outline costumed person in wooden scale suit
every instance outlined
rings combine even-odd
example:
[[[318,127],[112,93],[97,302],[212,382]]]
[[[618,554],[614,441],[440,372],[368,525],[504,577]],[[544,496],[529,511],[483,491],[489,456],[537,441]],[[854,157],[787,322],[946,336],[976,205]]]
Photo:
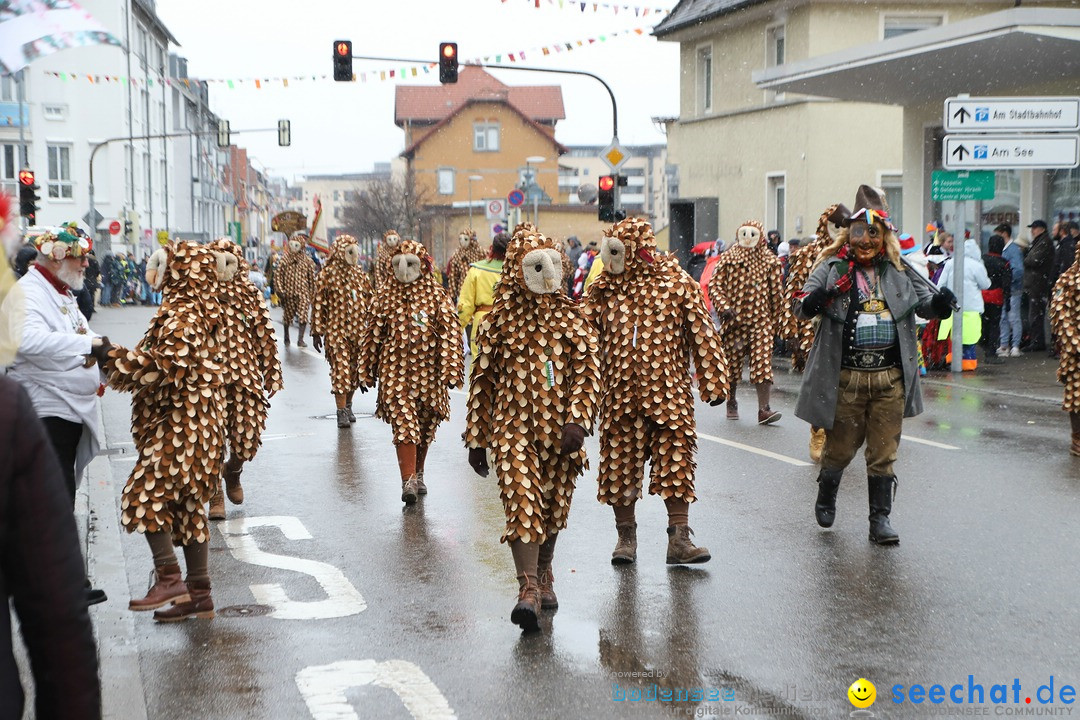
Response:
[[[1080,457],[1080,253],[1071,265],[1059,278],[1052,291],[1049,308],[1051,326],[1060,354],[1057,378],[1064,386],[1063,410],[1069,413],[1071,428],[1070,454]],[[1018,301],[1014,295],[1012,302]]]
[[[386,282],[392,280],[393,272],[391,261],[397,247],[401,240],[399,233],[395,230],[388,230],[384,232],[383,237],[376,249],[375,276],[375,290],[381,289]]]
[[[689,504],[695,500],[696,433],[690,364],[694,364],[701,400],[715,406],[723,402],[728,381],[727,362],[698,284],[683,270],[672,255],[657,255],[656,241],[648,221],[628,217],[607,230],[599,251],[605,270],[589,288],[583,306],[587,317],[598,331],[600,364],[602,371],[602,398],[599,407],[601,452],[598,500],[613,507],[619,541],[612,555],[612,564],[634,563],[637,550],[635,504],[642,495],[645,461],[652,459],[648,493],[663,498],[668,514],[667,564],[700,563],[711,559],[708,549],[693,545],[688,520]]]
[[[880,192],[865,184],[857,191],[854,214],[840,208],[839,224],[843,226],[834,241],[824,249],[801,293],[793,301],[793,312],[802,320],[821,317],[807,364],[796,407],[795,415],[827,432],[820,468],[815,513],[819,526],[831,527],[835,519],[837,490],[843,472],[864,442],[868,480],[870,541],[883,545],[899,543],[898,534],[891,528],[890,517],[897,482],[894,469],[904,418],[922,413],[914,314],[929,318],[948,316],[956,299],[947,288],[934,293],[928,280],[902,261],[900,245]]]
[[[249,278],[249,267],[239,246],[229,238],[220,238],[210,245],[226,259],[225,279],[219,283],[219,298],[222,313],[221,348],[227,439],[231,453],[224,470],[224,491],[220,484],[210,502],[209,516],[212,521],[226,518],[225,495],[235,505],[243,504],[244,492],[240,479],[244,464],[253,460],[260,447],[270,405],[269,401],[283,386],[283,377],[271,317],[262,294]],[[151,268],[167,261],[167,254],[159,249],[147,263],[147,282],[153,287],[158,286],[160,276],[157,270],[151,276]]]
[[[566,296],[559,243],[536,232],[523,232],[510,241],[494,305],[481,324],[477,336],[478,354],[473,361],[465,436],[471,466],[483,477],[490,472],[485,450],[490,450],[507,522],[501,541],[510,544],[519,584],[518,601],[511,613],[511,621],[527,631],[537,630],[540,609],[557,609],[552,566],[558,533],[566,527],[575,481],[587,466],[583,437],[591,431],[599,390],[596,333],[583,316],[581,309]]]
[[[735,245],[721,255],[708,286],[709,299],[720,321],[720,331],[725,355],[729,364],[730,378],[727,394],[727,419],[738,419],[736,388],[741,375],[744,359],[749,362],[749,381],[756,388],[758,404],[757,422],[761,425],[775,423],[782,415],[770,409],[773,343],[783,319],[783,290],[781,262],[768,248],[761,223],[752,220],[744,223],[737,229]]]
[[[464,359],[459,326],[446,291],[433,277],[431,259],[424,246],[415,241],[405,240],[398,243],[391,259],[394,274],[377,289],[363,332],[360,356],[360,384],[366,387],[378,386],[376,416],[391,425],[402,479],[402,501],[410,505],[427,492],[423,474],[427,452],[439,425],[450,416],[448,387],[462,387],[464,380]]]
[[[841,205],[831,205],[819,218],[815,239],[793,253],[789,259],[789,270],[785,288],[784,319],[783,337],[794,345],[792,356],[792,368],[795,372],[802,373],[813,342],[816,326],[814,321],[801,320],[795,316],[791,309],[791,302],[801,291],[807,280],[820,252],[834,240],[829,231],[830,219]],[[825,429],[811,426],[809,453],[813,462],[820,462],[825,440]]]
[[[173,605],[154,614],[155,620],[165,622],[214,617],[208,562],[209,529],[206,506],[221,480],[226,449],[226,425],[225,372],[221,363],[223,322],[218,287],[225,274],[226,257],[208,247],[184,241],[166,246],[167,261],[162,272],[163,301],[143,338],[134,349],[113,346],[106,367],[111,388],[132,393],[132,428],[138,459],[121,496],[121,522],[127,531],[144,533],[154,558],[154,582],[145,598],[130,601],[130,610],[146,611]],[[183,546],[188,575],[183,581],[172,545]]]
[[[305,232],[297,231],[290,237],[275,273],[276,287],[283,310],[284,342],[287,348],[290,344],[290,327],[294,318],[299,321],[299,337],[297,343],[297,347],[306,347],[304,336],[310,310],[311,300],[315,291],[316,266],[314,262],[305,249],[309,237]]]
[[[471,264],[484,260],[485,252],[479,245],[475,231],[468,229],[463,229],[459,235],[459,248],[452,254],[448,264],[448,288],[452,301],[456,304],[460,295],[460,291]]]
[[[327,264],[317,277],[312,316],[312,340],[315,350],[321,352],[325,341],[326,358],[330,366],[331,386],[337,409],[337,424],[339,428],[349,428],[356,420],[352,405],[354,393],[358,389],[365,393],[367,388],[360,385],[359,354],[365,319],[373,297],[373,290],[367,276],[359,265],[360,251],[356,239],[348,235],[340,235],[335,238]]]

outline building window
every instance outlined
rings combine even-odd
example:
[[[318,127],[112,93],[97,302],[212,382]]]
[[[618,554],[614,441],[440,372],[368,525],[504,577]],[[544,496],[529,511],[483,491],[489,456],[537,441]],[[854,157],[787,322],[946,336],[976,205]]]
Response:
[[[43,105],[43,115],[46,120],[64,120],[66,113],[66,105]]]
[[[712,110],[713,69],[712,62],[712,52],[711,45],[697,49],[698,98],[701,113],[706,113]]]
[[[73,194],[70,169],[70,146],[50,145],[47,147],[48,157],[48,197],[54,199],[73,199]]]
[[[439,168],[437,172],[438,193],[441,195],[454,195],[454,184],[455,174],[453,168]]]
[[[766,67],[774,67],[782,65],[786,62],[786,31],[784,25],[777,25],[767,29]],[[784,100],[784,93],[769,91],[767,96],[770,101],[777,102]]]
[[[885,199],[889,209],[891,223],[898,228],[903,228],[903,200],[902,175],[898,174],[882,174],[880,185],[885,192]]]
[[[0,78],[0,101],[7,102],[17,102],[17,84],[12,75],[2,75]]]
[[[4,144],[0,146],[0,187],[11,196],[15,196],[18,190],[17,183],[18,170],[26,163],[19,163],[16,159],[18,156],[18,144]]]
[[[499,123],[474,123],[474,151],[479,152],[499,152]]]
[[[768,176],[767,220],[768,224],[767,230],[778,230],[782,238],[786,238],[785,226],[786,204],[785,177],[782,175]]]
[[[887,39],[940,26],[944,23],[944,15],[887,15],[883,15],[882,33],[883,39]]]

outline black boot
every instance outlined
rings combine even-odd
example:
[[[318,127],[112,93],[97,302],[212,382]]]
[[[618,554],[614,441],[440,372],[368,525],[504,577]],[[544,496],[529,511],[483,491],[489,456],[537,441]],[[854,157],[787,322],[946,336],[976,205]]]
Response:
[[[832,526],[835,520],[837,491],[842,475],[842,470],[830,470],[822,468],[819,473],[817,480],[819,486],[815,509],[816,520],[821,527],[828,528]]]
[[[892,507],[892,502],[897,482],[895,477],[885,476],[870,476],[868,480],[869,502],[869,521],[870,525],[869,534],[870,541],[882,545],[899,544],[899,535],[890,527],[889,518]]]

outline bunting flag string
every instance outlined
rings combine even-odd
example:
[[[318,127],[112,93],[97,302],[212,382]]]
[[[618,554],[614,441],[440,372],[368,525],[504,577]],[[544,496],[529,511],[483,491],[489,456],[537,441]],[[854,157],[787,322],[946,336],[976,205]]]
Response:
[[[202,82],[231,89],[251,87],[259,90],[273,87],[290,88],[291,84],[314,83],[332,81],[332,73],[322,74],[271,77],[221,78],[183,78],[152,76],[141,78],[102,74],[45,71],[45,75],[58,78],[62,81],[85,81],[93,85],[106,86],[112,84],[124,86],[130,81],[133,87],[146,87],[182,85],[189,88]],[[491,54],[463,61],[464,63],[503,64],[504,60],[510,63],[523,63],[537,51],[543,56],[568,52],[620,37],[633,36],[645,36],[649,31],[641,27],[604,34],[582,40],[554,43],[546,46],[513,52]],[[355,73],[355,81],[364,83],[413,78],[429,75],[439,63],[434,62],[421,65],[413,65],[387,70],[369,70]]]
[[[604,11],[609,11],[616,15],[621,11],[628,13],[633,12],[636,17],[645,17],[651,15],[657,16],[669,14],[671,9],[621,4],[596,2],[582,2],[578,0],[545,0],[544,4],[551,6],[557,5],[559,10],[578,10],[582,13],[591,8],[593,13]],[[542,0],[524,0],[535,9],[542,9]],[[507,4],[508,0],[499,0],[503,4]]]

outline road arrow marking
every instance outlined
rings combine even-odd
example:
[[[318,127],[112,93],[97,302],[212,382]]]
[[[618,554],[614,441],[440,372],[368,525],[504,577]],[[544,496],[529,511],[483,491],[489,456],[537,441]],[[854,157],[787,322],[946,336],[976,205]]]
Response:
[[[250,585],[251,590],[257,603],[276,608],[269,616],[281,619],[323,619],[343,617],[357,614],[366,609],[366,601],[340,570],[328,564],[317,561],[269,553],[261,551],[249,531],[255,527],[278,527],[288,540],[304,540],[313,538],[298,518],[289,516],[242,518],[222,521],[217,525],[235,559],[251,564],[302,573],[315,579],[327,594],[327,599],[319,601],[296,601],[289,598],[281,584]]]
[[[297,673],[295,680],[314,720],[359,720],[359,714],[355,711],[346,694],[348,690],[369,685],[392,690],[398,697],[415,720],[456,720],[456,715],[443,695],[426,674],[413,663],[400,660],[377,661],[369,659],[336,662],[326,665],[306,667]]]

